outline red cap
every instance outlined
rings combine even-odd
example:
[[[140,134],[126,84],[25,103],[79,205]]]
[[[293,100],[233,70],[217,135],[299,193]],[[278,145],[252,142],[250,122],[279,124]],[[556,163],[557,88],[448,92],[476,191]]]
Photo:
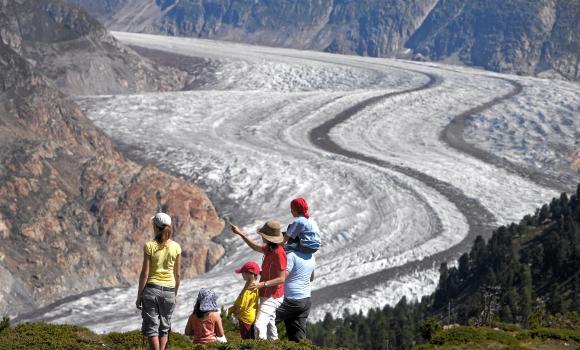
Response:
[[[237,269],[235,271],[236,273],[240,273],[244,272],[251,273],[255,275],[259,275],[260,273],[260,267],[256,262],[252,261],[248,261],[241,267],[243,268]]]

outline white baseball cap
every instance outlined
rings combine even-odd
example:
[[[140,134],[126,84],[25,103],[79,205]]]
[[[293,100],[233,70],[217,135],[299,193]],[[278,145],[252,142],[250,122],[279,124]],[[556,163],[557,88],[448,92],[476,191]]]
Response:
[[[172,222],[171,218],[168,214],[160,212],[151,218],[151,222],[155,224],[157,226],[161,228],[165,226],[170,226]]]

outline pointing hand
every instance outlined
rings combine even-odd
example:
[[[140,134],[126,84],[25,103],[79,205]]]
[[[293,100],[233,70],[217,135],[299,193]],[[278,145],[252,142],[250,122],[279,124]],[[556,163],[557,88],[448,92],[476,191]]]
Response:
[[[242,236],[243,234],[243,233],[240,228],[235,225],[230,223],[230,228],[234,234],[235,234]]]

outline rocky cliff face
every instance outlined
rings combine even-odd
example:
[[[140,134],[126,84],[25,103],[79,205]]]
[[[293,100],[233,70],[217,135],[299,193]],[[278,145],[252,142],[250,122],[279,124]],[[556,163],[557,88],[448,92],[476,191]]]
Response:
[[[257,1],[251,0],[130,0],[69,0],[84,7],[110,28],[116,30],[210,38],[285,47],[322,50],[335,52],[377,56],[388,55],[402,48],[405,42],[421,23],[437,0],[298,0]]]
[[[465,64],[477,66],[496,71],[523,74],[536,74],[555,75],[572,80],[579,80],[580,40],[580,2],[576,0],[540,0],[536,1],[520,0],[478,0],[474,1],[452,0],[441,0],[406,45],[416,53],[437,60],[452,58]]]
[[[0,0],[0,32],[5,43],[29,60],[34,67],[55,82],[56,86],[66,93],[78,95],[174,90],[180,90],[186,83],[186,74],[171,68],[155,66],[118,42],[95,20],[88,15],[84,10],[60,0],[39,1],[33,0]]]
[[[183,246],[183,272],[186,278],[203,272],[218,261],[225,250],[210,240],[223,230],[223,223],[205,194],[193,185],[163,173],[150,166],[142,167],[126,159],[115,150],[110,140],[87,119],[73,101],[57,89],[50,80],[37,73],[31,64],[4,42],[18,40],[18,36],[6,38],[4,30],[0,44],[0,240],[0,314],[12,315],[30,310],[69,295],[96,288],[136,283],[142,259],[142,245],[153,236],[149,218],[161,209],[173,216],[175,224],[174,239]]]

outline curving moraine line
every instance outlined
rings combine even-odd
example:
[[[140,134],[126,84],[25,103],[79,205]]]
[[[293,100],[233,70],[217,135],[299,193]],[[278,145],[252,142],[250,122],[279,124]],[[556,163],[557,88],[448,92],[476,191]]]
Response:
[[[576,188],[571,184],[576,183],[575,180],[563,175],[559,177],[544,173],[536,169],[517,164],[479,148],[465,141],[464,134],[466,122],[474,116],[506,100],[514,97],[523,91],[523,85],[514,80],[503,78],[495,78],[504,81],[512,85],[512,90],[508,93],[498,97],[484,104],[475,107],[455,117],[446,127],[440,135],[440,139],[451,147],[460,152],[469,155],[486,163],[494,165],[518,176],[529,180],[547,188],[552,188],[562,192],[573,192]]]
[[[364,100],[339,113],[339,114],[310,131],[309,136],[311,143],[322,150],[364,162],[400,173],[415,179],[436,190],[457,207],[460,212],[466,219],[469,226],[469,231],[462,241],[450,248],[420,260],[409,262],[403,265],[390,268],[356,279],[315,290],[312,294],[313,304],[321,304],[334,298],[348,298],[356,292],[374,287],[379,283],[385,281],[420,270],[430,269],[442,262],[456,259],[463,253],[469,250],[472,242],[478,235],[489,238],[494,227],[495,216],[476,199],[467,197],[461,190],[449,183],[440,180],[411,168],[395,164],[354,151],[343,148],[331,139],[330,134],[332,129],[368,107],[372,106],[386,99],[405,94],[430,89],[439,84],[442,78],[433,74],[417,72],[428,76],[429,81],[422,86],[406,90],[389,93]],[[453,120],[453,127],[447,127],[441,137],[449,144],[458,151],[472,155],[479,152],[477,158],[489,163],[491,158],[479,150],[474,152],[475,147],[468,145],[463,139],[463,129],[467,118],[513,97],[523,91],[518,83],[513,90],[486,103],[470,110],[460,115]]]

